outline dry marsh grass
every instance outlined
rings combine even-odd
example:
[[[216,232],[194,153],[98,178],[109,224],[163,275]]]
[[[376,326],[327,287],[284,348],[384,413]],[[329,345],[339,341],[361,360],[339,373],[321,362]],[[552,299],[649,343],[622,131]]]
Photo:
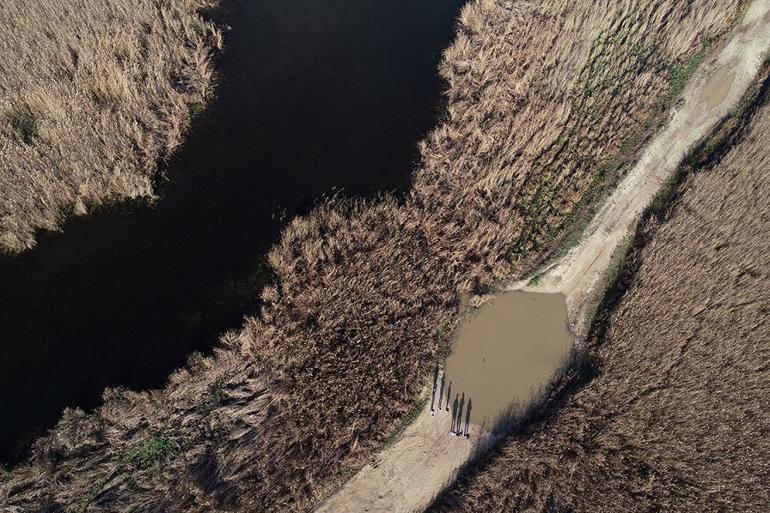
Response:
[[[770,208],[770,149],[770,103],[766,102],[770,79],[770,68],[766,69],[759,110],[749,107],[728,123],[693,156],[673,194],[674,202],[656,204],[637,236],[637,246],[627,258],[612,315],[599,322],[590,346],[598,371],[592,379],[564,401],[559,410],[506,440],[494,453],[441,496],[430,512],[516,511],[629,512],[643,511],[764,512],[770,502],[770,493],[764,484],[770,477],[767,461],[770,445],[766,434],[770,421],[770,326],[768,319],[770,252],[767,218]]]
[[[496,2],[489,0],[469,3],[463,12],[456,43],[448,49],[441,72],[448,82],[448,119],[421,144],[426,171],[417,176],[414,198],[425,214],[428,233],[447,254],[456,254],[458,261],[476,260],[471,275],[509,277],[511,260],[517,271],[529,266],[532,255],[542,252],[567,230],[578,215],[587,192],[606,181],[608,185],[661,119],[661,104],[678,75],[676,70],[703,49],[705,42],[717,39],[735,24],[742,2],[686,3],[660,1],[582,2]]]
[[[122,197],[152,196],[152,180],[158,160],[167,156],[180,144],[189,121],[189,105],[202,102],[210,93],[213,72],[209,57],[211,49],[222,42],[217,28],[202,19],[199,12],[216,0],[138,0],[130,2],[111,0],[95,2],[56,0],[7,0],[0,5],[0,251],[17,252],[33,246],[36,229],[56,229],[70,213],[83,213],[91,206]]]
[[[742,2],[592,1],[576,3],[550,0],[537,3],[482,0],[469,3],[461,13],[456,41],[446,52],[441,72],[447,82],[447,115],[420,145],[423,162],[409,195],[401,202],[386,197],[374,202],[332,201],[290,224],[268,258],[276,274],[276,284],[264,290],[262,310],[239,333],[226,335],[214,358],[196,358],[190,368],[178,371],[165,389],[146,393],[106,392],[104,406],[90,414],[68,410],[57,427],[34,447],[32,458],[0,480],[0,500],[10,508],[46,503],[53,512],[86,502],[88,511],[126,512],[147,509],[182,511],[305,511],[365,462],[418,402],[425,377],[457,322],[459,291],[481,294],[498,281],[521,273],[548,252],[573,219],[583,199],[606,167],[623,159],[623,142],[663,114],[653,108],[669,91],[673,63],[686,63],[703,48],[703,36],[716,40],[734,24]],[[156,466],[129,466],[124,454],[162,438],[171,449]],[[652,50],[633,50],[655,40]]]

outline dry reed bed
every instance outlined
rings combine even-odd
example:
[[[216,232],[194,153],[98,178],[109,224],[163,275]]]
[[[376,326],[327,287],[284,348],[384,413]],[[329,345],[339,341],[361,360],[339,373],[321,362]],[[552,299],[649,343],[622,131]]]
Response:
[[[770,494],[766,484],[770,478],[768,430],[770,426],[770,325],[768,315],[770,272],[770,105],[765,91],[764,104],[722,159],[708,162],[685,179],[672,206],[648,220],[637,239],[644,243],[628,257],[625,280],[629,288],[592,344],[598,363],[598,376],[566,400],[559,412],[509,438],[495,453],[441,497],[430,511],[441,512],[511,511],[630,512],[655,511],[760,513],[768,510]],[[765,88],[770,87],[770,68],[765,74]]]
[[[655,116],[670,103],[670,95],[681,89],[681,69],[699,57],[705,41],[717,38],[733,24],[741,2],[729,2],[717,5],[705,2],[686,3],[662,1],[524,2],[495,2],[487,0],[474,3],[463,12],[458,39],[449,50],[441,72],[450,84],[448,118],[421,146],[427,172],[420,174],[415,185],[415,202],[424,215],[429,240],[461,266],[472,260],[470,276],[509,277],[511,259],[519,270],[569,227],[587,190],[607,178],[628,158],[660,117]]]
[[[199,10],[210,7],[214,0],[137,0],[133,1],[5,0],[0,7],[0,251],[17,252],[34,245],[35,229],[56,229],[70,213],[85,213],[87,208],[106,201],[152,195],[152,180],[158,159],[165,157],[179,145],[190,119],[189,106],[204,102],[212,83],[209,51],[221,41],[218,29],[200,17]]]
[[[481,293],[497,280],[519,273],[552,247],[555,235],[564,231],[600,170],[625,158],[622,142],[640,131],[652,116],[649,111],[671,90],[674,62],[687,62],[702,49],[702,37],[723,34],[734,24],[741,2],[695,2],[686,4],[657,0],[641,2],[513,2],[484,0],[470,3],[462,12],[456,42],[448,49],[441,71],[448,83],[448,112],[433,133],[420,145],[424,163],[405,202],[385,198],[369,203],[334,201],[291,223],[270,255],[277,284],[264,290],[262,311],[239,333],[226,336],[218,354],[176,374],[166,389],[146,394],[107,393],[103,407],[90,416],[68,411],[59,426],[37,444],[31,461],[2,478],[0,497],[9,507],[48,502],[52,511],[84,501],[90,511],[128,512],[155,503],[174,511],[304,511],[363,463],[415,404],[440,345],[447,342],[458,317],[458,289]],[[623,55],[651,40],[658,44],[630,65]]]

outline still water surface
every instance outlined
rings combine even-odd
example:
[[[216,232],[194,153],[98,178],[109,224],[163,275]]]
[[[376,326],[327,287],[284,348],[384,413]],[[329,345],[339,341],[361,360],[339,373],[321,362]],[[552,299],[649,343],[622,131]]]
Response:
[[[457,400],[463,421],[468,416],[470,422],[492,430],[504,414],[521,412],[532,400],[536,399],[557,371],[568,361],[573,339],[567,325],[568,319],[564,294],[548,294],[514,291],[499,294],[461,325],[445,368],[446,390],[451,386],[451,402]]]
[[[67,223],[62,233],[42,233],[37,247],[17,257],[0,257],[0,461],[15,461],[23,457],[32,439],[54,424],[65,406],[96,407],[105,386],[125,386],[138,389],[161,386],[171,370],[183,364],[187,355],[196,350],[209,351],[222,331],[239,327],[243,315],[254,311],[266,273],[260,270],[264,255],[288,217],[308,211],[321,196],[341,190],[350,195],[369,196],[384,190],[404,191],[415,165],[417,140],[435,124],[442,85],[436,73],[442,50],[451,42],[455,18],[464,0],[243,0],[225,3],[221,17],[233,29],[226,35],[226,50],[217,65],[221,75],[217,99],[194,125],[183,148],[168,164],[156,206],[131,201]]]

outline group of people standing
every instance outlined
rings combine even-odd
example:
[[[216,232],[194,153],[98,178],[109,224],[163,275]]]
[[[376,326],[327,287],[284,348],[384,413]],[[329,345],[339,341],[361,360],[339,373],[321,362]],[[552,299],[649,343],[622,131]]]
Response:
[[[444,408],[442,408],[442,403],[444,399],[445,377],[441,372],[440,384],[440,388],[438,392],[438,412],[444,411],[452,413],[452,421],[450,429],[450,433],[456,436],[470,437],[470,419],[472,408],[472,400],[468,397],[467,410],[465,407],[465,394],[456,393],[454,400],[450,408],[450,403],[452,387],[452,383],[450,380],[447,390],[446,399]],[[437,364],[434,372],[431,405],[431,416],[435,415],[435,406],[439,373],[439,368]],[[463,413],[465,409],[465,413],[464,426],[463,425]]]

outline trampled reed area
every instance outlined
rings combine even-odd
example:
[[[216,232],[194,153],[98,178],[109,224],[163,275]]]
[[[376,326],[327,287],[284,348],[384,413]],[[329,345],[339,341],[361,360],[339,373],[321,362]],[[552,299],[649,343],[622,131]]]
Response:
[[[277,280],[263,292],[263,307],[239,332],[226,335],[213,358],[193,358],[190,367],[176,372],[165,389],[151,392],[106,391],[104,407],[91,414],[68,410],[55,430],[37,444],[29,461],[2,477],[0,500],[11,508],[45,504],[51,510],[126,512],[152,508],[179,511],[305,511],[365,462],[419,400],[420,393],[441,346],[447,343],[458,319],[459,290],[483,295],[493,284],[528,271],[560,242],[603,184],[610,184],[674,101],[693,61],[735,25],[742,1],[682,3],[668,0],[567,2],[556,0],[535,3],[482,0],[469,3],[460,16],[455,43],[447,50],[441,72],[447,83],[447,111],[434,130],[420,145],[423,164],[406,199],[365,202],[334,200],[291,222],[269,257]]]

